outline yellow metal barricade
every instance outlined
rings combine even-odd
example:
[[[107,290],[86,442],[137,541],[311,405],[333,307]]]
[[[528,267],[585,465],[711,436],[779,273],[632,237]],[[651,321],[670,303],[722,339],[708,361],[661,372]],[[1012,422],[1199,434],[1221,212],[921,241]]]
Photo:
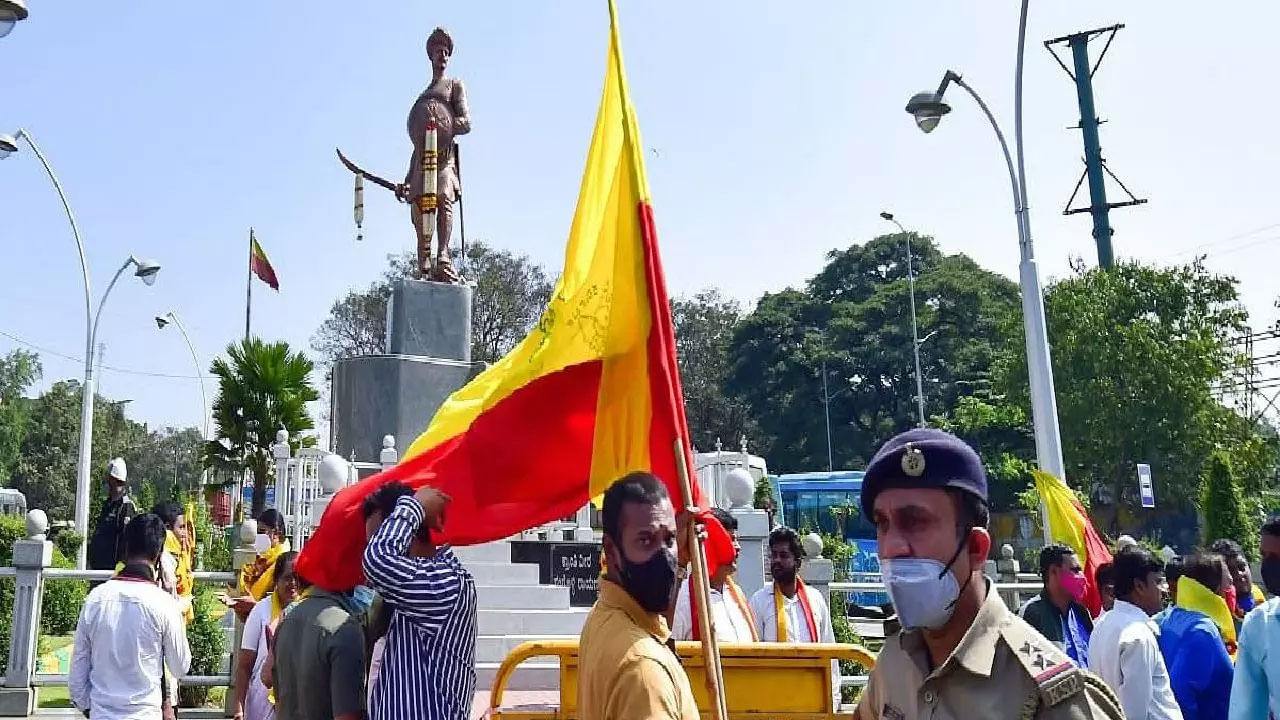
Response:
[[[831,660],[851,660],[869,670],[874,665],[875,657],[861,646],[846,644],[801,644],[760,643],[756,644],[720,644],[729,720],[851,720],[852,714],[834,712],[831,706],[834,693]],[[506,656],[495,677],[490,697],[490,716],[496,720],[577,720],[578,641],[530,641],[517,646]],[[556,657],[559,663],[560,705],[556,707],[502,708],[502,700],[505,688],[517,666],[524,661],[540,657]],[[689,679],[701,715],[709,718],[710,704],[705,685],[704,666],[701,643],[678,642],[677,651]]]

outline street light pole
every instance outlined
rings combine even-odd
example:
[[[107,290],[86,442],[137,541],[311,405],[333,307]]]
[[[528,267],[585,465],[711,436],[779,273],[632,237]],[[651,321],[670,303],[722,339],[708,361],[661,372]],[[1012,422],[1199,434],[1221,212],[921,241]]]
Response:
[[[825,353],[825,335],[824,338],[824,352],[821,363],[822,384],[825,424],[828,461],[828,472],[833,472],[833,458],[829,404],[832,398],[828,391],[826,362]]]
[[[1022,100],[1023,64],[1028,0],[1021,2],[1015,75],[1014,109],[1017,170],[999,125],[988,107],[978,94],[953,71],[947,71],[938,90],[914,95],[907,106],[921,130],[928,134],[951,108],[943,101],[943,94],[950,83],[958,84],[974,99],[988,119],[1000,144],[1011,182],[1020,252],[1019,277],[1021,286],[1025,336],[1038,466],[1043,470],[1066,481],[1061,442],[1042,289],[1031,237],[1027,199],[1022,126]],[[1050,535],[1048,515],[1042,498],[1041,511],[1046,543]]]
[[[209,416],[206,391],[202,371],[202,365],[186,330],[176,313],[171,311],[162,316],[157,316],[155,320],[159,329],[163,329],[171,322],[177,327],[188,347],[197,371],[197,378],[199,382],[202,400],[202,425],[203,429],[202,438],[206,440],[209,438]]]
[[[882,218],[897,226],[905,241],[910,304],[912,335],[912,345],[915,369],[916,393],[919,426],[925,428],[926,424],[920,356],[920,348],[921,342],[919,338],[914,288],[914,277],[912,265],[912,255],[910,243],[910,235],[901,224],[891,213],[885,211],[880,214]]]
[[[83,242],[74,214],[61,184],[48,161],[27,130],[20,128],[12,135],[0,134],[0,159],[18,151],[17,140],[24,140],[40,161],[58,194],[70,225],[77,248],[83,280],[85,303],[85,333],[84,380],[82,390],[81,424],[78,451],[75,508],[75,528],[81,539],[77,554],[77,569],[85,569],[87,563],[86,550],[90,496],[90,476],[95,388],[94,363],[96,332],[103,305],[120,276],[130,265],[137,265],[136,275],[149,285],[153,283],[159,264],[130,256],[116,273],[99,303],[96,315],[92,309],[90,279]]]

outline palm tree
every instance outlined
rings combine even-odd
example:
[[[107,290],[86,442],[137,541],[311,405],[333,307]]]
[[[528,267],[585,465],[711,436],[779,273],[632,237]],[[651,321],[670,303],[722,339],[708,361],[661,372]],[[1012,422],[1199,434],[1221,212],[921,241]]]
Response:
[[[312,361],[300,352],[292,352],[286,342],[267,343],[257,337],[228,345],[225,358],[219,357],[211,364],[211,373],[218,378],[219,387],[212,413],[215,424],[215,439],[206,443],[203,461],[206,467],[239,470],[249,468],[253,475],[252,516],[256,517],[263,509],[266,496],[265,488],[273,467],[271,449],[277,430],[287,430],[293,448],[315,445],[315,437],[302,435],[315,427],[305,404],[320,397],[309,379],[314,367]]]

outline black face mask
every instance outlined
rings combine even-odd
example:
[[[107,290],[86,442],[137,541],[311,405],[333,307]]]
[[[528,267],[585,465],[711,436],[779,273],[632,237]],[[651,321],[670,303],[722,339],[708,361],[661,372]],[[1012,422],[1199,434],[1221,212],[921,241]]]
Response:
[[[619,549],[618,555],[620,562],[618,572],[623,587],[634,600],[645,610],[652,613],[663,613],[669,608],[675,589],[678,562],[676,556],[670,551],[664,548],[655,553],[650,559],[642,563],[631,563]]]
[[[1261,562],[1261,574],[1264,585],[1268,592],[1274,595],[1280,595],[1280,557],[1274,556],[1268,556]]]

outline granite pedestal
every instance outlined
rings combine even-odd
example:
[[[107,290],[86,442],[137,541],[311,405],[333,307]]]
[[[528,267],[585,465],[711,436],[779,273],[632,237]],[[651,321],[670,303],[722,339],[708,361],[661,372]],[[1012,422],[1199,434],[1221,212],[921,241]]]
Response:
[[[472,290],[466,286],[407,279],[395,283],[387,310],[387,354],[347,358],[334,364],[331,389],[333,440],[331,450],[345,457],[365,462],[378,462],[383,436],[391,433],[403,450],[423,432],[444,400],[474,377],[484,365],[470,361]]]

